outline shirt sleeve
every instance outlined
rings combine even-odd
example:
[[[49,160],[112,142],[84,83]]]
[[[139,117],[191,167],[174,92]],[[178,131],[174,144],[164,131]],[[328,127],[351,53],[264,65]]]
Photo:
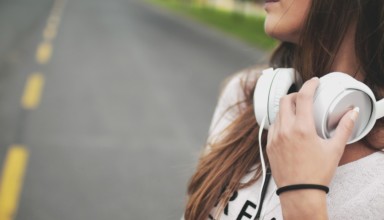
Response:
[[[241,75],[237,74],[228,79],[223,83],[224,85],[218,100],[209,129],[209,137],[214,136],[218,134],[223,130],[233,121],[235,117],[230,109],[231,107],[234,108],[233,106],[244,98],[244,95],[242,91],[241,84]]]

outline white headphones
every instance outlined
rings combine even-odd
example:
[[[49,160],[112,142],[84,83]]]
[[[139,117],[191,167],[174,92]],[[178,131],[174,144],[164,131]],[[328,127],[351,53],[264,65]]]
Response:
[[[332,72],[320,78],[320,83],[314,95],[314,104],[313,109],[317,134],[324,139],[328,139],[333,136],[339,121],[345,113],[355,107],[360,107],[359,116],[355,124],[354,130],[348,142],[348,144],[359,140],[369,133],[375,124],[376,120],[384,116],[384,99],[377,102],[373,93],[368,86],[345,73],[337,72]],[[300,76],[294,69],[288,68],[273,69],[265,69],[258,80],[254,93],[254,109],[256,118],[259,125],[266,116],[266,122],[263,129],[268,129],[270,125],[274,122],[276,114],[279,110],[279,106],[280,98],[289,93],[291,89],[295,87],[297,92],[303,84]]]

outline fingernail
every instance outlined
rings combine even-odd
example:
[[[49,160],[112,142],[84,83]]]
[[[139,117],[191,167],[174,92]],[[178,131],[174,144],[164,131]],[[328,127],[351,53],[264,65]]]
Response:
[[[319,80],[319,78],[317,77],[313,77],[312,80]]]
[[[352,121],[356,121],[357,118],[359,113],[359,107],[355,107],[353,110],[353,111],[350,116],[350,117]]]

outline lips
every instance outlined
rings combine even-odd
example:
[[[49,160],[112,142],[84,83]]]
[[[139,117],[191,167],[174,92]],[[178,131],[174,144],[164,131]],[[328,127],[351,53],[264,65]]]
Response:
[[[265,3],[269,3],[278,2],[280,0],[265,0]]]

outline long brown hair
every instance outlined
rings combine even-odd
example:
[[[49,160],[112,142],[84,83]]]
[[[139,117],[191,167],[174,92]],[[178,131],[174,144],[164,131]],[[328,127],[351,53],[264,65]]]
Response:
[[[365,82],[373,91],[377,98],[383,98],[379,88],[384,88],[384,0],[313,0],[307,18],[303,27],[298,44],[283,42],[278,46],[272,55],[270,62],[271,67],[293,67],[301,74],[304,80],[317,76],[321,76],[330,71],[343,39],[351,24],[356,25],[355,44],[355,49],[360,68],[366,75]],[[188,188],[188,200],[185,211],[185,220],[203,220],[207,219],[212,209],[218,206],[218,212],[213,215],[221,213],[233,192],[253,184],[261,176],[261,171],[257,169],[254,177],[246,183],[240,185],[240,180],[256,165],[260,164],[260,153],[258,149],[258,135],[259,128],[254,117],[253,102],[253,93],[255,85],[246,82],[241,85],[245,97],[227,111],[236,108],[241,109],[234,120],[222,133],[222,137],[214,143],[207,143],[211,150],[201,156],[197,168],[190,181]]]

